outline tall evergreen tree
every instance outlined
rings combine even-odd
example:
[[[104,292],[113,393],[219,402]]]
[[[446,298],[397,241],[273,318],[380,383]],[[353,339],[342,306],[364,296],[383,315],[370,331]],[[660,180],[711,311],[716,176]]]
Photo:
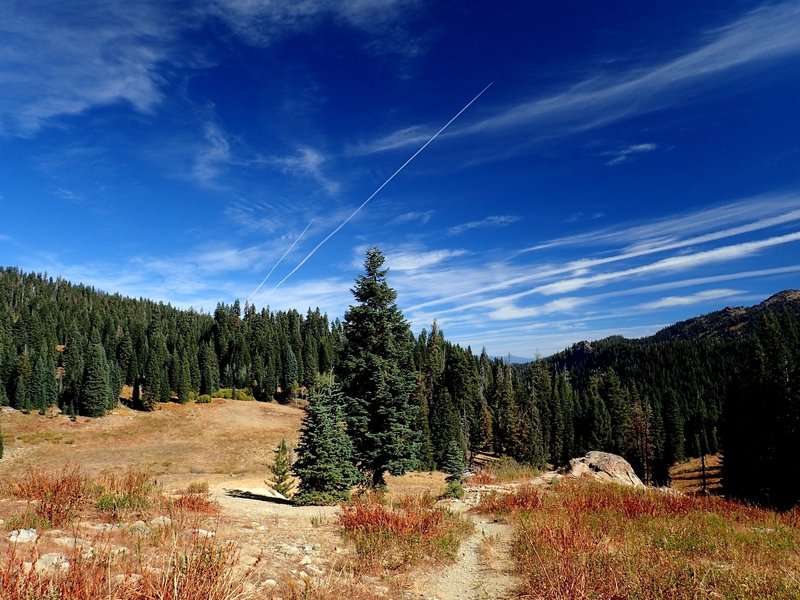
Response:
[[[98,417],[105,414],[108,401],[109,388],[108,379],[108,368],[103,345],[96,341],[90,344],[86,362],[86,367],[78,405],[80,414],[92,417]]]
[[[416,381],[416,374],[413,367],[413,337],[408,324],[396,304],[396,292],[386,282],[387,270],[382,267],[385,259],[378,248],[371,248],[366,253],[365,274],[358,277],[352,291],[356,301],[346,312],[344,327],[345,343],[339,368],[344,393],[348,400],[348,432],[352,438],[358,463],[363,470],[371,473],[372,485],[383,485],[385,472],[398,475],[416,467],[419,437],[415,426],[418,408],[413,397]]]
[[[353,462],[353,445],[345,430],[345,421],[342,394],[338,387],[330,381],[319,389],[310,399],[302,425],[296,453],[297,458],[292,469],[300,481],[294,500],[302,504],[330,504],[335,503],[347,497],[349,489],[359,480],[359,473]]]

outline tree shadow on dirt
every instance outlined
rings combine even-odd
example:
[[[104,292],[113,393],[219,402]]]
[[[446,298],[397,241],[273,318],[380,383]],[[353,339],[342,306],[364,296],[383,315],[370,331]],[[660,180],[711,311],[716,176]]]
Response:
[[[274,497],[266,494],[262,494],[251,491],[238,489],[226,489],[225,490],[226,495],[235,498],[247,499],[283,505],[292,505],[292,501],[284,498]]]

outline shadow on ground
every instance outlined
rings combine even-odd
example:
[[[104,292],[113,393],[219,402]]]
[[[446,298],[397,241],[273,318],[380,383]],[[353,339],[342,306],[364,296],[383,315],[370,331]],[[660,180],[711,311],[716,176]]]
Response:
[[[275,497],[246,490],[236,489],[225,489],[225,494],[231,497],[254,500],[283,505],[292,505],[292,501],[284,498]]]

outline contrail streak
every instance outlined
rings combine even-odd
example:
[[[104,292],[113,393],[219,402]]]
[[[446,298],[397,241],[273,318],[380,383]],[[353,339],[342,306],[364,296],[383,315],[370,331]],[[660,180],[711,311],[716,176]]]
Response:
[[[267,281],[273,272],[293,248],[306,232],[313,222],[313,218],[306,227],[284,253],[253,292],[251,293],[246,302],[248,304],[253,297]]]
[[[427,147],[482,95],[493,83],[490,83],[482,90],[457,113],[442,127],[385,181],[359,206],[338,226],[330,233],[309,252],[292,271],[291,271],[273,288],[267,294],[268,297],[296,272],[330,239],[337,233],[354,217],[391,181]]]

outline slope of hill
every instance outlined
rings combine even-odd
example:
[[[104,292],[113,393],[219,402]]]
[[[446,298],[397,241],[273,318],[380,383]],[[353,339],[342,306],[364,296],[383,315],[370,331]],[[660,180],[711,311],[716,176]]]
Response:
[[[694,340],[711,338],[729,340],[737,339],[752,333],[762,316],[768,312],[781,312],[785,310],[796,316],[800,316],[800,290],[785,290],[775,294],[757,305],[750,307],[727,307],[721,310],[680,322],[663,329],[648,339],[659,341],[674,339]]]

